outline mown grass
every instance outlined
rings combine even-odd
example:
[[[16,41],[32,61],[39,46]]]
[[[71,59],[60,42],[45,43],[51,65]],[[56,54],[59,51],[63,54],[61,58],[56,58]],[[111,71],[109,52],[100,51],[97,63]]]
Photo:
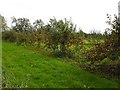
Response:
[[[3,42],[2,45],[2,58],[3,76],[3,86],[6,87],[19,87],[24,88],[22,87],[37,88],[78,88],[76,87],[83,88],[117,88],[118,86],[118,84],[109,80],[103,79],[96,76],[71,65],[68,63],[64,63],[63,59],[61,58],[55,58],[46,56],[39,53],[37,51],[33,51],[29,49],[23,48],[25,47],[15,45],[14,43],[7,42]]]

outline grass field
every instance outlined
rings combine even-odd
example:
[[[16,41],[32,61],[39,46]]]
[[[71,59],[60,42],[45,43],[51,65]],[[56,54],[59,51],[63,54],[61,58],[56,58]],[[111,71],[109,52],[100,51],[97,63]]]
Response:
[[[3,42],[2,45],[2,55],[3,79],[3,86],[6,87],[19,87],[24,88],[22,87],[37,88],[78,88],[76,87],[83,88],[117,88],[118,86],[118,84],[109,80],[103,79],[88,72],[82,70],[67,63],[64,63],[63,60],[65,59],[55,58],[49,57],[35,51],[25,48],[21,46],[18,46],[13,43],[5,42]]]

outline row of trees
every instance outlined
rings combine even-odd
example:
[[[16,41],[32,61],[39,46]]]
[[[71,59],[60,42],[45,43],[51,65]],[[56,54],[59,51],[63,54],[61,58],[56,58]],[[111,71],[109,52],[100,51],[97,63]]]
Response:
[[[69,47],[73,45],[76,47],[76,50],[80,50],[79,49],[84,43],[82,39],[84,38],[88,38],[90,39],[92,35],[92,40],[97,38],[101,39],[101,38],[105,37],[105,43],[102,45],[96,48],[94,48],[96,49],[91,51],[94,53],[87,53],[89,58],[90,58],[91,55],[92,57],[92,59],[96,59],[96,56],[97,54],[97,58],[103,59],[112,53],[106,54],[108,51],[112,52],[116,52],[116,53],[120,51],[119,46],[120,48],[120,24],[117,17],[115,17],[114,21],[111,21],[111,18],[108,14],[108,21],[107,23],[113,27],[109,29],[111,32],[110,34],[106,33],[109,31],[106,31],[103,35],[94,31],[92,32],[94,33],[88,34],[84,33],[80,28],[80,30],[78,33],[76,30],[76,25],[73,24],[71,19],[69,20],[66,19],[62,20],[57,20],[56,18],[50,19],[48,24],[45,25],[43,21],[40,19],[36,20],[32,26],[28,18],[20,18],[16,19],[14,16],[12,19],[12,26],[10,31],[4,31],[3,34],[3,39],[15,42],[17,42],[18,46],[20,44],[27,44],[32,45],[37,44],[37,47],[40,47],[40,43],[44,43],[44,47],[50,48],[53,52],[58,52],[62,55],[66,55],[68,54],[70,50]],[[107,43],[110,46],[105,47]],[[96,53],[98,53],[95,55],[92,54]],[[105,49],[106,47],[106,51]]]
[[[79,45],[75,43],[81,43],[81,39],[77,40],[77,37],[79,37],[76,32],[76,25],[73,24],[71,19],[69,20],[66,19],[62,20],[57,20],[56,18],[50,19],[49,23],[46,26],[41,19],[37,20],[33,23],[33,27],[31,24],[29,20],[29,19],[24,18],[20,18],[16,19],[14,16],[12,19],[12,26],[10,31],[4,31],[3,34],[3,39],[8,40],[13,42],[17,42],[17,44],[26,43],[24,44],[34,45],[36,42],[39,48],[40,47],[40,43],[44,43],[45,45],[44,47],[50,48],[53,52],[58,52],[62,55],[67,55],[69,50],[68,50],[70,46],[74,44],[75,45]]]

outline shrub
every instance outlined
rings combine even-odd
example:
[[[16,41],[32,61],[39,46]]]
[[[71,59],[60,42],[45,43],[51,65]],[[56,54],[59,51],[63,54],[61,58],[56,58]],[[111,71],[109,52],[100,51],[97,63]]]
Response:
[[[16,41],[17,45],[19,45],[26,42],[26,39],[25,34],[19,32],[17,35],[17,40]]]
[[[15,42],[17,38],[17,32],[16,32],[13,30],[9,31],[4,31],[2,35],[2,38],[5,40],[7,40],[11,42]]]

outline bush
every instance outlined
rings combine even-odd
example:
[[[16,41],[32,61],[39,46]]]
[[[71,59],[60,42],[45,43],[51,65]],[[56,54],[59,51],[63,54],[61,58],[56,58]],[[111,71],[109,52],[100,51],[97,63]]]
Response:
[[[23,43],[26,43],[26,39],[25,34],[19,32],[17,35],[17,37],[16,41],[17,45],[19,45]]]
[[[4,31],[2,34],[2,38],[3,40],[7,40],[11,42],[15,42],[17,38],[17,32],[16,32],[13,30],[9,31]]]

